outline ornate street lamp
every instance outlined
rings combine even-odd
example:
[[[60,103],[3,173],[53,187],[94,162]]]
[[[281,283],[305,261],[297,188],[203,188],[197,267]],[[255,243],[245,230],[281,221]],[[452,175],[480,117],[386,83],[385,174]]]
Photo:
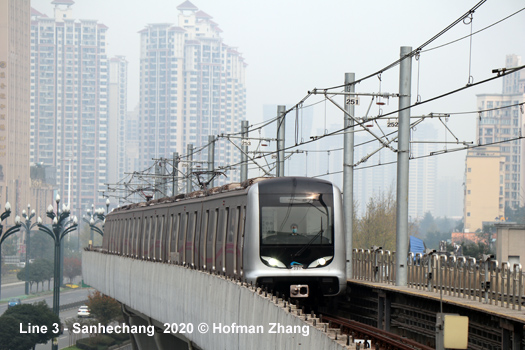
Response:
[[[12,235],[14,233],[18,232],[20,229],[20,217],[16,215],[15,222],[15,226],[10,227],[4,234],[3,231],[3,227],[2,223],[6,218],[10,216],[11,212],[11,207],[8,201],[5,205],[5,210],[0,216],[0,299],[1,297],[1,260],[2,262],[1,253],[1,246],[5,239]]]
[[[29,268],[30,240],[30,235],[32,228],[38,224],[36,223],[31,223],[32,218],[36,215],[35,210],[31,210],[29,203],[27,209],[27,214],[24,209],[22,215],[25,221],[21,221],[21,226],[25,229],[26,233],[26,247],[25,270],[25,294],[29,296],[29,289],[28,272]]]
[[[77,220],[76,216],[71,220],[69,219],[70,213],[70,208],[64,204],[61,211],[59,206],[60,198],[57,194],[56,201],[57,208],[55,213],[51,204],[46,211],[46,216],[53,220],[51,227],[51,229],[44,225],[41,218],[38,218],[37,223],[39,230],[47,234],[53,238],[55,244],[54,247],[54,271],[53,304],[53,312],[59,317],[60,293],[60,267],[61,263],[60,254],[60,249],[63,237],[77,228]]]

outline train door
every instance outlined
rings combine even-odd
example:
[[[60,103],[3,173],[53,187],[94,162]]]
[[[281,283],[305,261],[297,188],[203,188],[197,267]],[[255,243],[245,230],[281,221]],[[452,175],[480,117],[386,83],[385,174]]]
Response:
[[[209,218],[209,226],[207,238],[206,249],[206,258],[207,270],[211,271],[215,271],[216,267],[216,236],[219,210],[216,208],[211,211]]]
[[[242,277],[243,273],[243,247],[245,228],[245,220],[246,206],[241,206],[240,209],[238,228],[237,241],[236,250],[235,254],[236,258],[234,273],[237,276]]]
[[[208,265],[207,264],[207,257],[206,253],[207,247],[207,238],[209,226],[210,215],[210,211],[208,208],[203,214],[200,232],[199,244],[199,248],[200,252],[199,261],[200,261],[199,266],[206,270]]]
[[[185,212],[181,213],[181,219],[179,232],[178,237],[179,237],[178,242],[179,263],[180,263],[184,265],[186,262],[186,257],[185,255],[186,251],[185,247],[188,222],[188,219],[189,213],[185,211]]]
[[[157,213],[158,214],[154,217],[155,223],[156,221],[155,228],[155,233],[154,237],[155,237],[153,250],[154,248],[154,260],[157,261],[162,261],[161,252],[161,245],[164,226],[164,215]]]
[[[119,228],[119,235],[118,235],[115,247],[115,252],[116,254],[120,254],[121,250],[121,246],[124,232],[125,232],[126,220],[127,222],[126,218],[122,218],[121,220],[121,224]]]
[[[193,244],[194,242],[196,223],[197,215],[197,211],[192,210],[187,213],[187,217],[188,221],[186,234],[185,253],[185,262],[192,266],[194,266]]]
[[[108,245],[110,235],[111,233],[112,222],[113,220],[112,218],[108,218],[107,222],[106,220],[105,233],[105,239],[103,239],[102,246],[102,248],[108,251],[109,243]],[[94,244],[94,242],[91,242],[91,244]]]
[[[216,238],[216,245],[215,249],[216,259],[216,269],[220,271],[225,272],[226,271],[225,266],[225,255],[226,236],[227,228],[229,213],[230,208],[226,207],[220,210],[219,217],[218,228]]]
[[[126,248],[126,256],[132,256],[132,250],[134,234],[135,218],[131,215],[130,215],[129,219],[130,225],[129,223],[129,228],[128,232]]]
[[[167,211],[163,211],[161,220],[162,224],[161,232],[160,245],[160,261],[165,262],[167,262],[168,258],[168,253],[167,255],[168,249],[168,236],[169,218],[168,213]]]
[[[225,261],[225,269],[228,276],[233,276],[235,268],[235,251],[237,239],[237,235],[239,215],[240,207],[231,207],[231,213],[229,216],[229,222],[227,227],[225,248],[225,252],[226,256]]]
[[[143,218],[143,227],[141,235],[142,241],[142,248],[141,246],[142,252],[142,259],[146,259],[148,258],[149,250],[149,222],[149,217],[145,216]]]
[[[148,260],[153,260],[155,251],[154,248],[155,244],[156,226],[156,219],[155,221],[156,216],[152,215],[151,217],[150,215],[148,219],[149,223],[149,233],[148,238],[149,236],[148,243]]]
[[[163,249],[164,261],[170,263],[171,261],[171,255],[170,257],[172,235],[174,219],[174,217],[173,213],[168,212],[166,218],[166,229],[164,237],[163,245]]]
[[[200,262],[200,250],[201,242],[200,238],[201,226],[202,210],[202,206],[200,203],[197,212],[196,210],[195,231],[194,237],[193,252],[193,262],[195,267],[199,268],[202,266]]]
[[[141,216],[134,218],[138,221],[137,222],[135,226],[135,232],[137,239],[136,243],[135,244],[136,252],[135,257],[138,258],[144,258],[144,252],[142,248],[143,243],[144,239],[144,232],[142,226],[144,226],[144,224]]]
[[[178,237],[180,225],[181,217],[181,213],[172,213],[172,229],[170,239],[170,262],[172,263],[177,262],[179,261],[178,252]]]

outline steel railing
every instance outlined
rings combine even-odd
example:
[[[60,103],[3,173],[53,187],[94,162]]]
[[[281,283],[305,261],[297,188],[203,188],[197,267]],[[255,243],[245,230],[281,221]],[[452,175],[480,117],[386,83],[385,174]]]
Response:
[[[407,259],[407,287],[439,293],[446,295],[477,301],[492,305],[521,310],[524,293],[522,266],[518,263],[512,265],[508,262],[499,263],[490,256],[486,256],[480,261],[470,257],[459,257],[434,252],[427,254],[415,253],[409,253]],[[353,269],[353,279],[380,283],[395,284],[396,258],[395,252],[379,249],[353,249],[352,255]]]

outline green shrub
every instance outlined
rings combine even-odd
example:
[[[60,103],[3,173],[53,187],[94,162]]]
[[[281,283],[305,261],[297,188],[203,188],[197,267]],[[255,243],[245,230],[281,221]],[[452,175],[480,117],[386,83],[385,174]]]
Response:
[[[100,335],[94,338],[96,341],[98,345],[102,345],[103,346],[108,347],[115,344],[117,342],[111,336],[103,334],[104,335]]]
[[[110,346],[116,343],[115,339],[107,335],[99,335],[95,337],[84,338],[77,341],[76,344],[77,347],[83,350],[105,350]]]
[[[129,334],[121,333],[113,333],[109,334],[106,334],[109,336],[115,340],[116,340],[117,343],[121,343],[127,340],[130,340],[130,336]]]
[[[84,338],[77,340],[76,345],[79,349],[86,350],[98,350],[98,347],[95,341],[94,342],[94,338]]]

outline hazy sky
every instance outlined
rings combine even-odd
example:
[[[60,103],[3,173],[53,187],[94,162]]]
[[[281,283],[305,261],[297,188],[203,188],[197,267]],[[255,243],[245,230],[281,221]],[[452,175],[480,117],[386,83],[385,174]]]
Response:
[[[263,104],[295,104],[305,96],[308,90],[335,86],[343,82],[345,72],[355,72],[357,78],[369,75],[399,58],[400,46],[418,47],[446,27],[476,4],[477,0],[448,0],[434,1],[412,0],[359,1],[343,0],[324,1],[302,0],[270,0],[260,1],[238,0],[193,0],[193,4],[211,16],[223,31],[222,38],[227,45],[237,47],[248,63],[246,79],[247,91],[247,119],[252,123],[262,121]],[[474,83],[493,76],[491,69],[505,66],[505,54],[517,54],[525,58],[525,10],[507,20],[474,36],[472,40],[471,66],[469,62],[470,40],[466,39],[442,48],[422,53],[419,62],[413,61],[413,77],[412,90],[415,97],[418,83],[422,101],[468,84],[469,66]],[[121,0],[75,0],[74,19],[95,19],[108,26],[109,55],[125,55],[129,62],[128,100],[130,109],[135,106],[139,95],[139,30],[151,23],[177,23],[177,6],[184,1],[162,0],[139,1]],[[501,79],[411,110],[414,115],[476,111],[476,93],[501,93]],[[472,30],[477,31],[525,7],[523,0],[489,0],[473,14]],[[476,115],[463,115],[450,118],[448,125],[461,140],[474,141]],[[440,175],[451,174],[458,177],[463,176],[465,150],[458,154],[440,156],[440,164],[447,163],[446,170],[441,166]],[[342,113],[330,108],[321,103],[315,106],[315,122],[342,125]],[[432,48],[470,34],[471,25],[461,23],[426,48]],[[399,71],[397,67],[383,74],[381,90],[388,92],[397,92]],[[379,79],[373,78],[356,86],[357,92],[378,92]],[[32,7],[53,17],[51,0],[32,0]],[[357,116],[365,114],[369,101],[364,99],[356,110]],[[392,100],[384,109],[385,113],[397,108],[397,100]],[[440,127],[437,139],[444,139],[444,128]],[[370,115],[377,115],[379,107],[373,106]],[[319,102],[321,97],[307,101]]]

